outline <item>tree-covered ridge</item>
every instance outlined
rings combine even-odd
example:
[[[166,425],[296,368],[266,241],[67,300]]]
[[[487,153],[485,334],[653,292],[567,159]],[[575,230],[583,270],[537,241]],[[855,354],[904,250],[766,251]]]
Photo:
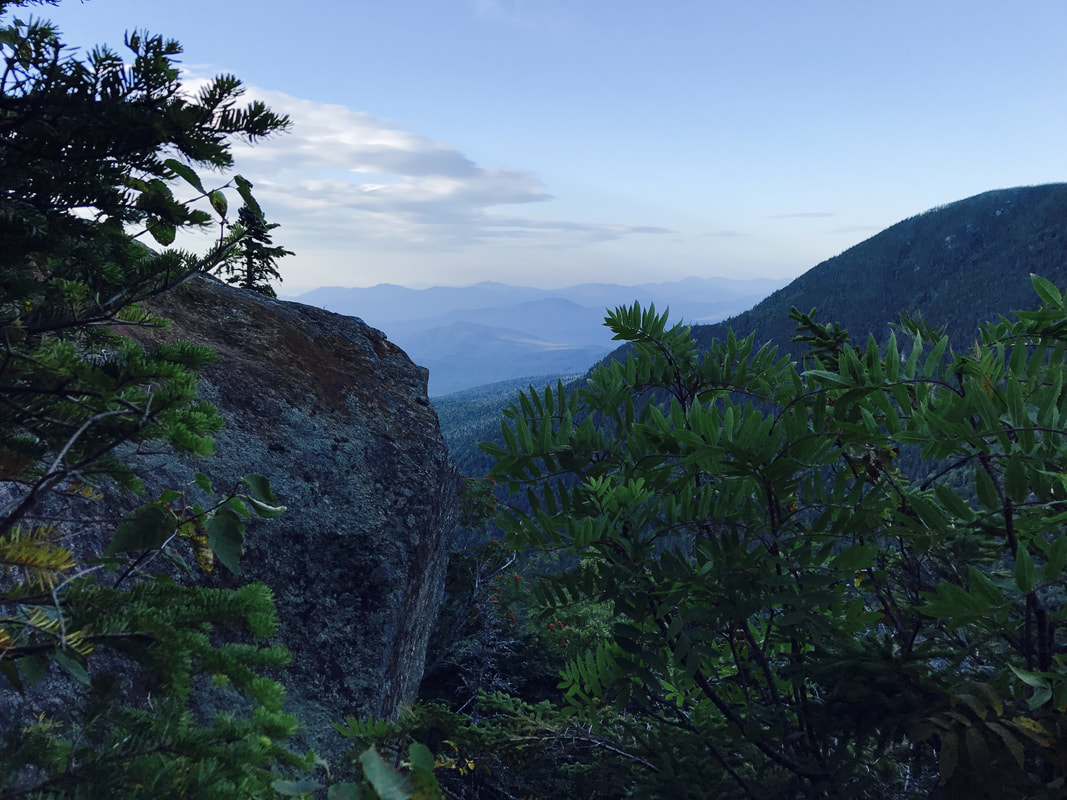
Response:
[[[991,191],[938,208],[903,221],[815,267],[746,312],[718,324],[694,327],[694,337],[705,347],[732,328],[739,337],[754,333],[757,341],[770,341],[796,354],[800,352],[789,345],[793,332],[789,319],[789,308],[819,309],[821,317],[839,322],[860,343],[871,333],[880,342],[886,342],[890,324],[902,314],[919,315],[935,327],[944,326],[953,337],[972,336],[980,324],[1012,309],[1025,309],[1035,306],[1028,276],[1034,272],[1058,284],[1067,282],[1067,183]]]

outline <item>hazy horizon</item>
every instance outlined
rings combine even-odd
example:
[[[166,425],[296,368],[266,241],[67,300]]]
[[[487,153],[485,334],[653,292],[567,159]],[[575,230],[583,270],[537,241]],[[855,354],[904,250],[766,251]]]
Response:
[[[33,15],[54,19],[71,46],[121,45],[124,30],[147,30],[180,40],[190,81],[233,72],[261,99],[293,118],[293,131],[252,148],[236,146],[236,170],[249,177],[280,242],[297,254],[280,262],[286,295],[325,285],[469,285],[486,279],[553,287],[584,282],[639,283],[699,276],[791,278],[909,216],[992,189],[1067,180],[1067,156],[1059,136],[1067,125],[1060,32],[1067,27],[1067,3],[1045,0],[1019,5],[908,1],[886,6],[834,1],[813,6],[783,2],[654,4],[619,0],[396,0],[390,3],[346,4],[307,0],[299,8],[269,0],[254,5],[191,0],[179,5],[128,0],[70,1],[32,8]]]

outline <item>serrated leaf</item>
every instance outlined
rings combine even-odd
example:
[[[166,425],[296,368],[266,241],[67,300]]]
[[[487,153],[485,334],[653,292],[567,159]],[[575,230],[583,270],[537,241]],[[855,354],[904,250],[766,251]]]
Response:
[[[151,550],[158,548],[174,533],[178,525],[178,519],[172,511],[158,504],[152,503],[138,507],[124,517],[117,527],[115,533],[104,552],[103,556],[109,556],[124,552]]]
[[[1021,454],[1013,453],[1007,462],[1005,469],[1005,490],[1011,500],[1016,503],[1024,502],[1030,488],[1026,476]]]
[[[978,727],[966,729],[965,738],[968,756],[971,764],[977,771],[981,771],[988,767],[990,760],[990,754],[988,746]]]
[[[969,582],[969,589],[971,594],[980,596],[990,607],[999,607],[1005,605],[1007,600],[1003,593],[989,577],[972,565],[968,568]]]
[[[1050,747],[1049,735],[1049,731],[1040,723],[1033,719],[1026,717],[1020,716],[1007,720],[1007,723],[1041,746],[1046,747]]]
[[[211,481],[208,476],[201,472],[197,472],[194,477],[193,482],[206,492],[211,493],[213,490]]]
[[[235,575],[239,575],[239,563],[242,552],[244,533],[244,523],[236,513],[227,508],[221,508],[206,522],[205,528],[207,533],[209,546],[214,553],[218,561]]]
[[[1003,715],[1004,711],[1003,701],[995,689],[989,683],[979,682],[973,685],[983,693],[994,711],[996,716],[999,717]]]

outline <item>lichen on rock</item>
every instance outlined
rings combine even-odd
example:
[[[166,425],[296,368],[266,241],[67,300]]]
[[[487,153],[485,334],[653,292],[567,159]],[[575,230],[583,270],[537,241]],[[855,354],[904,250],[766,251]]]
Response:
[[[152,483],[164,486],[188,479],[190,467],[205,472],[221,490],[249,471],[264,474],[288,510],[282,518],[249,526],[241,580],[261,580],[273,588],[281,624],[280,640],[291,650],[293,661],[284,678],[294,707],[309,729],[311,744],[328,755],[344,744],[328,724],[350,715],[389,716],[414,698],[422,673],[427,642],[440,604],[456,509],[456,475],[426,393],[427,373],[381,333],[357,319],[236,289],[200,276],[169,296],[157,310],[173,323],[164,336],[209,345],[220,354],[217,362],[203,371],[202,397],[216,404],[227,426],[216,438],[216,456],[193,465],[166,458],[154,465]]]

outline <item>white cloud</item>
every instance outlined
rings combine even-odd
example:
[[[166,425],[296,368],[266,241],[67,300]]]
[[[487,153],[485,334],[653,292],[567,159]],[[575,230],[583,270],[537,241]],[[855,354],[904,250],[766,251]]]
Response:
[[[562,248],[612,240],[635,234],[665,232],[660,228],[605,223],[601,224],[528,218],[500,212],[503,208],[548,202],[552,198],[534,172],[480,165],[455,147],[414,133],[379,117],[338,105],[322,104],[277,92],[249,88],[247,98],[265,101],[274,111],[288,114],[294,123],[289,132],[252,145],[241,144],[234,146],[235,169],[255,183],[254,192],[270,221],[280,223],[279,240],[300,254],[310,249],[335,250],[416,250],[427,253],[461,250],[487,244]]]

